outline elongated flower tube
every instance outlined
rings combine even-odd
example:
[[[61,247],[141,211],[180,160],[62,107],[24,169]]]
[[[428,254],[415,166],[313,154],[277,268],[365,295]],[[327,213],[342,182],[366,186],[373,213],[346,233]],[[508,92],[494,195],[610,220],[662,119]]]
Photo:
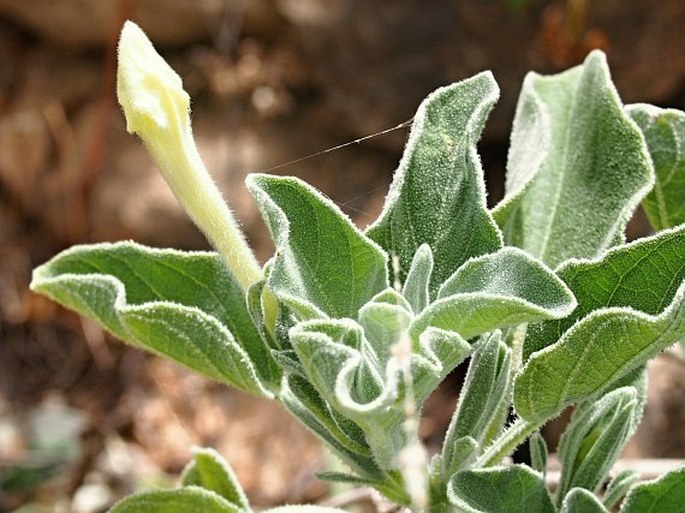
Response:
[[[135,23],[127,21],[122,29],[118,50],[117,96],[126,118],[128,132],[140,136],[173,192],[195,224],[199,227],[223,258],[241,285],[246,288],[255,283],[261,278],[261,270],[233,215],[207,170],[199,154],[193,137],[190,119],[190,98],[183,88],[181,79],[155,49],[145,34]]]

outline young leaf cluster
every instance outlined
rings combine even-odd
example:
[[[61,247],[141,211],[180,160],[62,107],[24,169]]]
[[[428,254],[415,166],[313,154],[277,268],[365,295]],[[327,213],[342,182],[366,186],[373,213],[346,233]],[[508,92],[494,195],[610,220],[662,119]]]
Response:
[[[685,503],[685,474],[682,469],[649,483],[637,484],[635,474],[619,474],[599,497],[612,466],[639,423],[645,401],[645,362],[685,336],[685,113],[645,105],[623,106],[612,83],[603,53],[593,51],[582,65],[555,76],[528,75],[524,82],[513,127],[504,200],[492,210],[487,209],[482,168],[476,145],[500,91],[489,71],[433,92],[420,106],[380,217],[362,231],[328,198],[297,178],[252,174],[246,181],[277,248],[256,281],[239,280],[225,258],[215,253],[152,249],[130,242],[76,246],[35,270],[31,288],[94,320],[125,342],[167,357],[203,375],[262,397],[277,400],[321,439],[349,471],[322,473],[321,478],[371,486],[396,503],[416,510],[482,512],[607,512],[627,494],[620,512],[675,511]],[[112,511],[200,511],[246,513],[251,509],[229,466],[212,450],[197,450],[177,490],[146,492],[121,501]],[[440,453],[428,460],[420,445],[417,428],[422,404],[453,369],[468,360],[467,376]],[[563,466],[561,481],[554,496],[544,482],[548,449],[538,431],[572,404],[576,410],[557,450]],[[625,244],[625,226],[641,201],[657,234]],[[531,435],[532,467],[500,463]],[[507,425],[513,407],[515,421]]]

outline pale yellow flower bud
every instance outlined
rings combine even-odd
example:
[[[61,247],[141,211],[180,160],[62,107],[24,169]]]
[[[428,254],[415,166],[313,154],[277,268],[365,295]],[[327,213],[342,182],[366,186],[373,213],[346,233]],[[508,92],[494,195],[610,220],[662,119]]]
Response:
[[[190,120],[190,98],[183,88],[181,79],[157,52],[142,30],[134,22],[127,21],[122,29],[118,50],[117,96],[126,118],[127,130],[140,136],[152,156],[160,168],[168,184],[191,218],[222,256],[241,285],[246,288],[261,279],[261,270],[234,217],[203,163],[194,141]]]

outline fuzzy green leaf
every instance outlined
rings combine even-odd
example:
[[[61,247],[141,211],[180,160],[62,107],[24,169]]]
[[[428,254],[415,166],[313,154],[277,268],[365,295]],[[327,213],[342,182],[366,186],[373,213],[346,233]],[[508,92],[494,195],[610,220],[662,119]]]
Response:
[[[371,453],[362,431],[358,426],[332,409],[316,390],[305,378],[295,375],[288,375],[283,395],[285,404],[289,406],[291,401],[295,400],[321,423],[329,436],[334,438],[339,446],[353,454],[371,460]],[[376,467],[372,465],[369,469]]]
[[[296,178],[253,174],[247,177],[247,186],[258,206],[276,244],[277,252],[268,280],[270,289],[303,318],[330,316],[334,318],[355,317],[362,305],[388,286],[387,257],[381,248],[360,232],[335,204],[309,185]]]
[[[651,315],[628,308],[613,307],[595,311],[570,328],[557,343],[533,354],[515,380],[514,398],[516,411],[522,417],[530,421],[541,422],[557,415],[569,405],[595,396],[619,379],[645,363],[664,349],[685,337],[685,282],[683,282],[669,305],[659,315]]]
[[[505,391],[509,382],[511,370],[511,350],[503,343],[501,332],[497,330],[486,336],[472,357],[469,366],[465,381],[460,394],[459,401],[446,435],[443,450],[443,459],[447,469],[451,467],[453,458],[452,450],[457,440],[467,436],[473,438],[481,446],[493,416],[499,411],[502,402],[508,399]]]
[[[329,405],[306,379],[291,374],[287,379],[280,397],[288,409],[325,442],[329,444],[344,461],[349,466],[361,475],[377,479],[381,473],[374,461],[369,447],[360,428],[348,419],[335,414]]]
[[[358,314],[358,322],[362,327],[366,338],[369,342],[379,362],[387,362],[391,356],[392,346],[397,343],[401,335],[405,332],[413,317],[411,306],[403,296],[393,289],[388,289],[376,296],[368,303],[361,308]]]
[[[494,209],[494,216],[505,235],[506,242],[522,248],[553,267],[572,257],[590,258],[598,255],[622,238],[626,224],[640,201],[650,190],[654,180],[652,165],[643,139],[635,123],[625,114],[620,100],[612,83],[604,54],[596,50],[589,55],[583,65],[554,76],[541,76],[531,72],[525,79],[515,119],[509,156],[505,199]]]
[[[396,392],[393,387],[386,389],[377,354],[366,338],[360,325],[350,320],[337,320],[335,321],[309,321],[298,324],[291,331],[291,338],[293,346],[308,375],[309,380],[325,399],[330,401],[338,409],[356,408],[377,401],[374,407],[381,407],[394,401]],[[342,398],[337,395],[343,393]]]
[[[483,173],[475,147],[488,115],[499,95],[499,90],[490,72],[484,72],[461,82],[436,90],[423,101],[415,115],[411,132],[402,159],[396,172],[382,212],[378,220],[368,228],[367,234],[387,251],[399,258],[402,282],[418,248],[425,243],[430,244],[435,262],[430,284],[430,292],[434,295],[442,282],[469,258],[495,251],[502,246],[501,235],[486,208]]]
[[[249,503],[241,486],[228,462],[218,453],[214,450],[209,448],[193,448],[193,461],[184,469],[181,481],[183,486],[197,486],[214,492],[228,501],[237,508],[245,512],[250,511]]]
[[[653,189],[642,202],[644,208],[651,225],[656,230],[672,227],[685,223],[685,112],[673,109],[662,109],[646,104],[628,105],[626,111],[638,125],[644,134],[655,169],[656,181]]]
[[[332,471],[327,471],[323,472],[319,472],[315,474],[316,479],[333,483],[344,483],[359,486],[373,486],[376,484],[374,481],[344,472]]]
[[[287,505],[265,510],[261,513],[346,513],[346,511],[341,509],[335,508],[312,505]]]
[[[630,490],[620,509],[620,513],[654,513],[658,512],[679,513],[685,513],[685,467],[681,467],[654,480],[638,484]]]
[[[524,347],[524,362],[532,353],[555,343],[564,332],[579,320],[595,310],[607,307],[628,307],[652,315],[659,314],[672,299],[679,285],[685,278],[685,224],[675,228],[662,231],[653,236],[611,249],[598,260],[571,260],[557,269],[557,274],[569,287],[578,301],[578,306],[572,314],[562,319],[543,322],[529,326]]]
[[[528,513],[532,512],[541,513],[556,513],[544,481],[540,474],[523,465],[514,465],[509,467],[497,467],[459,472],[450,481],[448,485],[448,497],[451,503],[465,513]]]
[[[434,262],[431,247],[427,244],[423,244],[418,249],[415,254],[405,280],[402,293],[411,306],[414,313],[418,315],[430,303],[430,280],[434,266]]]
[[[458,269],[440,288],[437,299],[416,318],[410,330],[414,337],[429,326],[456,332],[466,339],[496,329],[536,320],[561,318],[570,314],[576,303],[572,294],[566,286],[555,274],[539,261],[517,248],[508,247],[492,254],[471,259]]]
[[[608,485],[603,497],[603,504],[608,510],[612,510],[617,503],[627,494],[629,490],[639,479],[640,475],[637,471],[627,469],[620,472]]]
[[[386,330],[369,330],[369,339],[360,325],[351,320],[316,320],[301,322],[290,330],[291,341],[310,382],[327,403],[361,427],[376,458],[383,468],[389,468],[395,455],[405,442],[400,423],[405,414],[403,405],[404,389],[401,377],[402,369],[396,357],[392,355],[391,347],[404,335],[410,314],[409,307],[385,302],[390,293],[383,293],[361,310],[360,319],[368,325],[371,318],[376,321],[387,319]],[[429,328],[420,338],[411,355],[411,368],[415,401],[420,405],[450,371],[470,353],[470,345],[456,334],[445,333]],[[396,321],[403,318],[397,314],[404,308],[405,321]],[[377,338],[374,333],[383,334]]]
[[[400,473],[396,470],[387,474],[386,481],[376,481],[371,479],[363,478],[343,472],[323,472],[315,474],[316,478],[323,481],[343,483],[359,487],[373,487],[395,503],[405,505],[409,503],[409,499],[405,490]]]
[[[272,396],[266,387],[276,389],[280,381],[279,372],[266,346],[252,323],[246,304],[244,292],[216,254],[204,252],[185,253],[180,251],[152,249],[129,242],[111,244],[107,243],[74,247],[61,253],[34,271],[32,289],[85,316],[97,321],[116,336],[133,345],[170,358],[208,377],[260,395]]]
[[[603,505],[591,492],[582,488],[574,488],[565,496],[561,508],[560,513],[610,513]]]
[[[127,497],[120,501],[111,508],[108,513],[240,513],[244,512],[216,493],[199,487],[190,486],[174,490],[144,492]]]
[[[429,469],[429,502],[432,510],[439,511],[450,510],[449,501],[447,497],[447,483],[457,472],[471,468],[472,464],[478,456],[480,447],[476,440],[470,437],[464,437],[457,440],[445,440],[443,447],[443,453],[434,455],[430,460]],[[448,455],[449,460],[443,456]],[[450,445],[449,449],[446,444]]]
[[[637,391],[632,387],[625,387],[615,390],[598,400],[583,405],[576,410],[559,444],[559,458],[562,463],[562,474],[558,493],[561,498],[572,488],[579,487],[594,492],[598,491],[606,476],[620,454],[625,444],[633,433],[636,427],[631,421],[637,407]]]
[[[266,280],[260,280],[252,285],[247,289],[246,298],[247,308],[253,323],[261,337],[264,345],[272,349],[279,347],[277,342],[267,327],[267,323],[264,310],[263,298],[265,291]]]
[[[306,380],[298,376],[291,375],[286,378],[281,394],[281,399],[287,408],[333,450],[335,455],[357,475],[350,478],[372,486],[386,495],[404,504],[406,500],[404,489],[400,479],[394,471],[387,472],[379,468],[365,439],[363,431],[353,422],[334,411],[313,386]]]
[[[444,483],[459,471],[468,468],[478,455],[480,447],[477,441],[473,438],[468,436],[457,439],[456,440],[448,435],[445,439],[443,446],[443,452],[436,461],[440,464],[440,473],[441,483]]]
[[[362,327],[350,320],[332,321],[309,321],[298,324],[291,331],[291,339],[296,352],[307,374],[307,378],[323,399],[335,409],[359,425],[367,436],[367,440],[382,467],[389,467],[396,447],[401,447],[403,440],[402,433],[396,428],[400,417],[392,406],[398,398],[397,371],[390,367],[386,377],[375,352],[366,339]]]
[[[544,477],[546,474],[548,455],[548,448],[545,440],[538,430],[529,439],[529,448],[531,463],[531,467],[535,470],[541,473]]]

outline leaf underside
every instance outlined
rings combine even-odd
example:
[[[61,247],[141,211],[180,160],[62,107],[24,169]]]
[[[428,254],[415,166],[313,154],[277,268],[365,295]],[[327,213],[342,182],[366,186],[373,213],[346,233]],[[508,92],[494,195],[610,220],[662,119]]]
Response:
[[[243,390],[269,397],[280,382],[280,373],[261,337],[254,327],[247,309],[243,290],[227,269],[218,255],[204,252],[186,253],[178,251],[153,249],[129,242],[77,246],[63,252],[35,270],[31,285],[32,289],[89,318],[96,320],[117,337],[133,345],[170,358],[210,378],[233,385]]]
[[[591,52],[583,65],[553,76],[541,76],[531,72],[525,79],[517,110],[509,156],[505,199],[492,211],[508,243],[520,247],[553,267],[572,257],[593,258],[622,239],[626,224],[642,198],[650,189],[654,179],[652,165],[644,142],[638,129],[625,113],[611,80],[605,56],[600,52]]]
[[[655,169],[656,180],[654,188],[644,199],[642,204],[652,227],[657,230],[673,227],[685,222],[685,112],[673,109],[661,109],[647,104],[627,105],[626,111],[643,132]]]

